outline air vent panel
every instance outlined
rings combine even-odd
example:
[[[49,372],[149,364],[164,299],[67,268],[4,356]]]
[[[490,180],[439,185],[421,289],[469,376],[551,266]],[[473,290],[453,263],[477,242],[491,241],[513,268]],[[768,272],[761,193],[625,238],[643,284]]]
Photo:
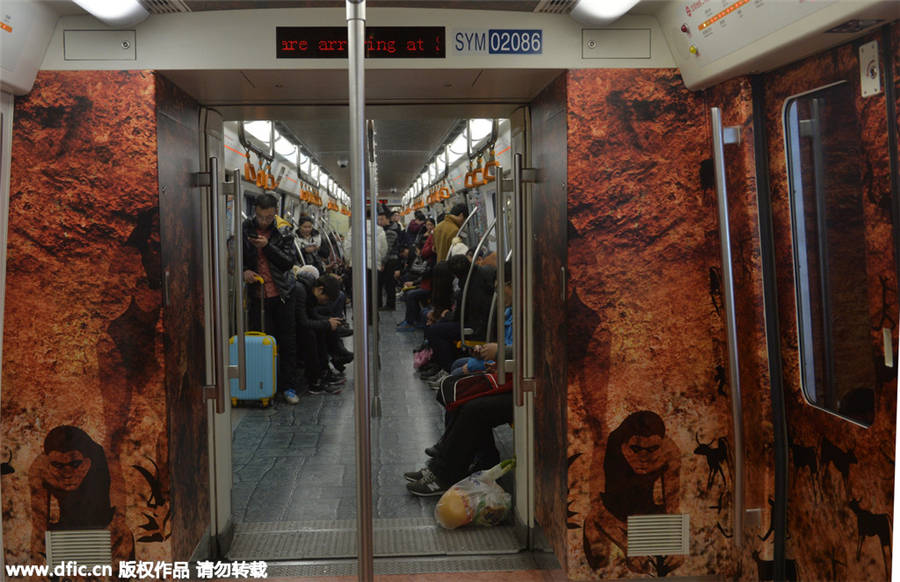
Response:
[[[191,12],[191,10],[183,0],[139,0],[141,4],[146,10],[152,14],[181,13]]]
[[[627,553],[628,557],[637,556],[648,556],[682,554],[689,554],[689,545],[690,531],[688,514],[674,514],[670,515],[633,515],[627,517]]]
[[[45,536],[47,564],[51,568],[64,562],[76,561],[79,565],[91,566],[112,564],[111,543],[110,531],[106,530],[61,530],[59,531],[46,531]]]
[[[569,14],[572,10],[577,1],[578,0],[541,0],[534,10],[535,13]]]

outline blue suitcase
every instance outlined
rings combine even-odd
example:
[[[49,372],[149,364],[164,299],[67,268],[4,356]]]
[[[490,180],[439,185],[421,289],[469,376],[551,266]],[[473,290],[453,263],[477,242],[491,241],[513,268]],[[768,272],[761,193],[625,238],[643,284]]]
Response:
[[[261,332],[247,332],[245,336],[246,356],[246,391],[240,391],[238,379],[234,378],[230,379],[230,389],[233,406],[239,401],[260,401],[263,407],[268,406],[275,393],[277,380],[277,345],[274,337]],[[231,365],[236,365],[238,358],[238,348],[235,335],[229,339],[229,357]]]
[[[238,401],[260,401],[263,407],[267,407],[275,394],[277,383],[277,344],[274,337],[263,332],[245,332],[246,366],[246,391],[240,391],[238,379],[234,378],[230,380],[230,390],[233,407],[237,405]],[[238,353],[237,336],[232,336],[229,341],[229,360],[231,365],[238,365]],[[264,330],[265,322],[265,299],[260,299],[260,320]],[[261,285],[263,279],[258,279]]]

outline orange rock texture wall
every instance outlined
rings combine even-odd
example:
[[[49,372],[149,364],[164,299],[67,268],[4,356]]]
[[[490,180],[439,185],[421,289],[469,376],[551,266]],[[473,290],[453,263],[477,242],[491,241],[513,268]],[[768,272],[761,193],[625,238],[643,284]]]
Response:
[[[206,495],[206,443],[177,460],[171,453],[185,431],[198,431],[196,426],[173,428],[169,412],[183,398],[166,386],[178,372],[166,359],[173,340],[167,334],[163,301],[164,244],[161,235],[158,105],[162,100],[154,73],[135,71],[41,72],[31,93],[16,99],[12,161],[8,270],[5,307],[2,419],[4,552],[8,563],[42,563],[43,532],[48,529],[111,528],[113,549],[116,559],[170,560],[186,558],[185,548],[200,541],[193,530],[205,528],[203,516],[187,535],[173,529],[173,502],[172,463],[185,463],[198,469],[180,488],[189,491],[198,507]],[[177,420],[201,423],[205,435],[205,419],[187,411]]]
[[[570,511],[566,560],[569,576],[575,579],[724,574],[735,568],[731,553],[733,470],[730,460],[733,439],[726,365],[727,360],[722,303],[719,240],[714,187],[703,176],[702,164],[710,155],[710,131],[704,94],[687,92],[677,71],[664,69],[570,71],[568,75],[568,304],[568,499]],[[691,521],[691,555],[665,558],[627,558],[625,554],[625,520],[628,514],[689,513]]]
[[[858,44],[878,39],[882,57],[882,67],[897,67],[898,24],[891,27],[893,54],[883,52],[886,44],[880,32],[766,75],[766,118],[775,243],[780,326],[789,433],[793,441],[790,461],[787,557],[794,560],[801,580],[890,580],[890,547],[883,547],[878,533],[892,518],[896,390],[897,369],[884,367],[882,328],[892,329],[895,363],[897,340],[897,267],[893,249],[891,184],[888,142],[888,120],[885,93],[866,98],[860,97]],[[875,367],[875,414],[871,427],[864,428],[808,405],[801,394],[790,206],[782,124],[782,105],[787,97],[842,80],[847,80],[855,97],[853,112],[861,138],[861,165],[852,169],[861,185],[865,226],[864,261],[868,280],[864,295],[868,297],[866,309],[870,325],[871,359]],[[857,514],[849,504],[855,500],[864,513],[863,524],[872,524],[871,532],[861,535]]]

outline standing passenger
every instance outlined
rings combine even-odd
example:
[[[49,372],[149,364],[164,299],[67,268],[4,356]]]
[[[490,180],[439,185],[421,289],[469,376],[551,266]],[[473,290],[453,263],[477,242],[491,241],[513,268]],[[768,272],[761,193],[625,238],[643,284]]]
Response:
[[[391,311],[396,310],[396,286],[395,271],[399,265],[399,255],[400,237],[403,231],[399,224],[391,219],[392,213],[386,209],[383,214],[379,216],[379,223],[384,229],[387,246],[386,257],[383,270],[379,273],[379,295],[378,299],[379,309],[385,309]],[[382,295],[386,296],[383,304]]]
[[[433,234],[434,238],[434,246],[438,261],[447,260],[450,248],[452,244],[454,237],[458,236],[460,227],[468,215],[467,206],[463,203],[457,203],[436,227]]]
[[[294,300],[293,292],[294,280],[292,269],[295,258],[291,225],[276,215],[277,198],[270,194],[263,194],[256,197],[254,217],[245,220],[242,227],[243,271],[244,280],[249,286],[249,325],[251,330],[262,330],[260,319],[260,299],[265,301],[265,330],[274,336],[279,349],[278,392],[285,401],[295,405],[299,400],[293,385],[296,364],[295,353]],[[257,285],[257,278],[263,279],[263,285]]]
[[[366,253],[367,254],[366,261],[368,262],[371,255],[371,246],[374,240],[376,247],[376,267],[378,273],[383,270],[387,247],[387,243],[384,231],[381,227],[377,228],[373,240],[373,235],[370,210],[366,208],[366,238],[368,242]],[[343,245],[345,259],[352,272],[354,266],[352,263],[353,232],[351,227],[344,238]],[[366,297],[368,297],[371,290],[372,273],[371,266],[366,271]],[[368,321],[372,322],[371,301],[366,301],[368,317]],[[365,298],[352,297],[352,301],[365,300]],[[352,273],[349,278],[352,282]]]

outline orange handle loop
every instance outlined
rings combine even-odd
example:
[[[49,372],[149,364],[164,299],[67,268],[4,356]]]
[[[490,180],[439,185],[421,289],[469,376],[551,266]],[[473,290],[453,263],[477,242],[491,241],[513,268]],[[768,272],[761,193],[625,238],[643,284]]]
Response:
[[[489,173],[489,168],[498,168],[500,164],[495,159],[486,163],[483,169],[483,179],[482,184],[487,184],[487,183],[495,181],[496,176]]]
[[[473,187],[479,186],[485,183],[481,177],[483,174],[484,169],[480,167],[475,169],[472,173],[473,175],[472,179]]]
[[[244,165],[244,178],[246,181],[255,182],[256,180],[256,171],[254,166],[248,161]]]
[[[278,184],[275,179],[275,176],[272,174],[267,174],[267,178],[266,189],[273,190],[277,188]]]

